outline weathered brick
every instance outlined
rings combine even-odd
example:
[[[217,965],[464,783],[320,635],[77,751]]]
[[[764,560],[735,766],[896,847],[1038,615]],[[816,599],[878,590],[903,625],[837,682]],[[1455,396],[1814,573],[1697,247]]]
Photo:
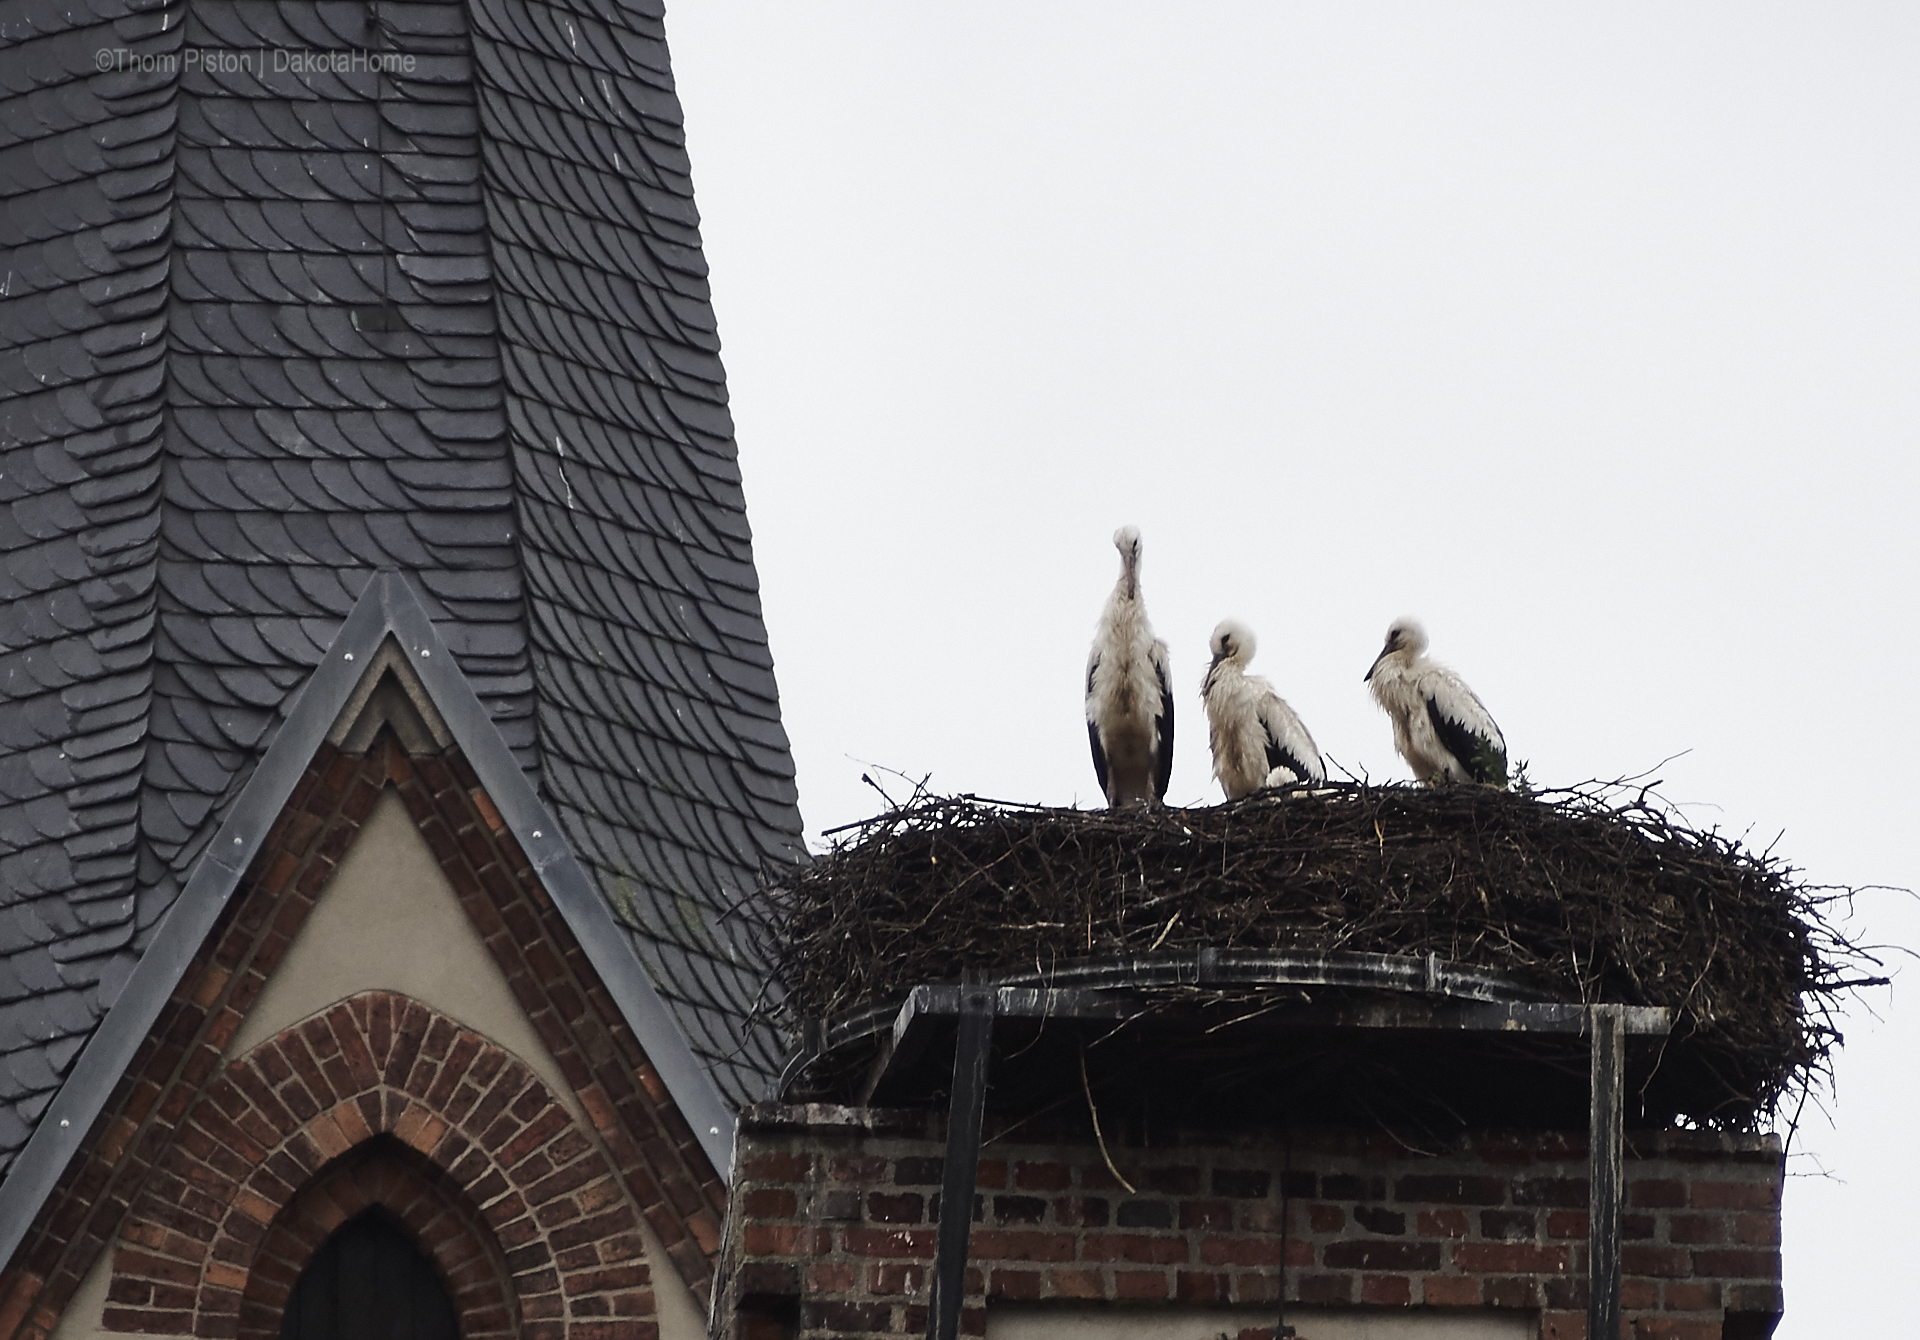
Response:
[[[1116,1223],[1124,1227],[1171,1228],[1173,1224],[1173,1213],[1171,1205],[1166,1200],[1124,1200],[1117,1208]]]
[[[844,1250],[852,1255],[868,1257],[932,1257],[938,1234],[933,1229],[870,1229],[849,1227],[839,1230]],[[820,1254],[828,1250],[833,1230],[819,1229],[819,1245],[810,1247],[804,1252],[788,1252],[782,1254]],[[976,1245],[972,1250],[975,1257],[985,1256]],[[751,1233],[757,1226],[749,1225],[746,1232]]]
[[[1482,1210],[1480,1214],[1481,1232],[1485,1237],[1507,1241],[1531,1240],[1536,1236],[1537,1220],[1533,1212],[1521,1210]]]
[[[889,1306],[883,1303],[861,1303],[839,1300],[803,1300],[801,1307],[801,1323],[807,1329],[842,1333],[882,1331],[887,1329]]]
[[[869,1183],[883,1180],[886,1170],[886,1158],[877,1155],[840,1156],[832,1160],[829,1166],[829,1174],[835,1181]]]
[[[1440,1268],[1441,1255],[1438,1243],[1412,1241],[1392,1242],[1366,1240],[1358,1241],[1350,1240],[1328,1244],[1322,1255],[1324,1265],[1338,1269],[1380,1271],[1434,1271]]]
[[[938,1157],[916,1157],[901,1157],[896,1161],[894,1181],[897,1186],[938,1186],[944,1183],[944,1160]]]
[[[1724,1242],[1727,1225],[1725,1217],[1717,1214],[1673,1214],[1668,1219],[1668,1237],[1674,1243],[1691,1245],[1716,1244]]]
[[[740,1202],[744,1213],[751,1218],[762,1219],[780,1219],[793,1218],[797,1213],[797,1198],[792,1190],[784,1188],[756,1188],[746,1192]]]
[[[1499,1205],[1506,1201],[1507,1186],[1503,1179],[1489,1176],[1428,1174],[1406,1176],[1397,1180],[1395,1187],[1395,1199],[1402,1202],[1424,1202],[1475,1205]]]
[[[1171,1196],[1191,1196],[1197,1194],[1200,1188],[1199,1168],[1191,1166],[1172,1166],[1168,1167],[1149,1167],[1135,1180],[1142,1188]]]
[[[1052,1205],[1056,1223],[1064,1227],[1105,1227],[1109,1221],[1109,1203],[1105,1198],[1097,1197],[1067,1196],[1056,1199]]]
[[[1547,1223],[1548,1237],[1556,1239],[1585,1239],[1588,1235],[1588,1212],[1556,1209],[1549,1212]]]
[[[1406,1231],[1406,1216],[1404,1212],[1392,1211],[1376,1206],[1362,1205],[1356,1207],[1353,1212],[1354,1221],[1371,1233],[1388,1236],[1403,1235]]]
[[[1038,1224],[1044,1219],[1048,1203],[1042,1198],[1035,1196],[997,1195],[992,1198],[993,1222],[1000,1224],[1016,1223],[1025,1224]]]
[[[1483,1279],[1481,1294],[1483,1303],[1496,1308],[1532,1309],[1540,1307],[1541,1295],[1537,1281],[1527,1277],[1496,1277]]]
[[[1089,1234],[1082,1238],[1080,1248],[1081,1259],[1089,1261],[1124,1261],[1146,1264],[1180,1264],[1189,1261],[1190,1249],[1187,1238],[1124,1233]]]
[[[1513,1183],[1513,1203],[1517,1205],[1585,1209],[1589,1203],[1589,1184],[1586,1178],[1521,1178]]]
[[[1271,1192],[1272,1174],[1266,1170],[1215,1168],[1211,1174],[1211,1189],[1213,1195],[1232,1199],[1265,1199]]]
[[[832,1231],[826,1228],[801,1225],[750,1224],[745,1226],[742,1239],[745,1250],[752,1255],[809,1256],[823,1254],[831,1248]]]
[[[1471,1306],[1479,1302],[1479,1281],[1471,1276],[1428,1275],[1423,1278],[1421,1288],[1421,1301],[1430,1306]]]
[[[1031,1162],[1021,1161],[1014,1164],[1013,1172],[1014,1186],[1023,1190],[1053,1191],[1066,1190],[1072,1185],[1072,1170],[1067,1164],[1058,1162]]]
[[[925,1201],[923,1196],[917,1193],[905,1193],[890,1195],[874,1191],[867,1196],[867,1218],[873,1222],[890,1223],[919,1223],[925,1220]]]
[[[1311,1305],[1343,1305],[1353,1302],[1353,1276],[1345,1274],[1309,1274],[1301,1277],[1298,1284],[1298,1296],[1300,1302]]]
[[[1229,1276],[1220,1272],[1181,1270],[1175,1272],[1175,1295],[1181,1302],[1206,1303],[1224,1303],[1230,1301]]]
[[[1540,1246],[1524,1243],[1460,1242],[1453,1245],[1454,1261],[1463,1270],[1480,1274],[1557,1273],[1568,1269],[1568,1250],[1560,1246]]]
[[[1696,1275],[1739,1278],[1778,1279],[1781,1273],[1780,1254],[1776,1251],[1722,1249],[1695,1251],[1693,1255],[1693,1270]]]
[[[923,1284],[926,1266],[897,1261],[875,1262],[868,1270],[868,1290],[877,1295],[910,1295],[918,1292]]]
[[[1386,1182],[1384,1177],[1361,1176],[1350,1174],[1329,1174],[1320,1179],[1320,1195],[1326,1200],[1355,1201],[1382,1201],[1386,1199]]]
[[[1099,1299],[1105,1297],[1105,1286],[1101,1272],[1093,1269],[1056,1268],[1045,1271],[1045,1290],[1048,1296],[1075,1299]]]
[[[1037,1300],[1042,1296],[1043,1274],[1037,1270],[1027,1270],[996,1268],[990,1273],[987,1291],[989,1298],[1012,1300]],[[912,1288],[900,1292],[913,1292]],[[918,1287],[916,1278],[914,1289]],[[876,1288],[875,1292],[883,1292]]]
[[[1633,1340],[1722,1340],[1722,1322],[1718,1319],[1711,1320],[1654,1316],[1633,1318]]]
[[[1121,1299],[1149,1301],[1164,1301],[1170,1296],[1169,1282],[1165,1271],[1128,1270],[1115,1271],[1114,1280],[1116,1296]]]
[[[1668,1179],[1636,1179],[1628,1183],[1626,1200],[1629,1205],[1645,1208],[1670,1208],[1683,1206],[1687,1203],[1685,1185],[1679,1181]]]
[[[1361,1280],[1360,1301],[1364,1304],[1378,1306],[1408,1306],[1412,1300],[1411,1280],[1406,1275],[1367,1275]]]
[[[1696,1209],[1770,1210],[1778,1205],[1778,1185],[1767,1183],[1734,1182],[1695,1180],[1689,1187],[1688,1203]]]
[[[1665,1308],[1669,1311],[1699,1311],[1718,1310],[1720,1306],[1721,1288],[1719,1284],[1711,1282],[1672,1281],[1665,1286],[1663,1300]]]

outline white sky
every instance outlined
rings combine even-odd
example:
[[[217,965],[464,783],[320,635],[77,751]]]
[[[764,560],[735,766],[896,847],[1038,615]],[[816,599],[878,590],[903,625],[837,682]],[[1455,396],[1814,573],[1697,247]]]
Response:
[[[1129,521],[1146,536],[1145,594],[1183,690],[1172,802],[1214,801],[1197,690],[1211,625],[1234,613],[1261,635],[1255,669],[1272,677],[1334,760],[1379,779],[1407,776],[1360,681],[1392,616],[1418,613],[1543,785],[1659,769],[1693,818],[1770,842],[1826,882],[1920,886],[1911,815],[1920,528],[1911,520],[1920,470],[1920,10],[1908,5],[1338,5],[677,0],[669,14],[772,638],[809,832],[867,816],[879,801],[859,780],[867,762],[930,776],[935,789],[1059,803],[1097,800],[1078,699],[1087,640],[1118,565],[1108,536]],[[1920,1102],[1920,1021],[1884,990],[1851,1026],[1834,1114],[1803,1129],[1786,1202],[1787,1340],[1907,1332],[1920,1162],[1907,1114]],[[1875,893],[1858,904],[1867,937],[1920,946],[1920,903]]]

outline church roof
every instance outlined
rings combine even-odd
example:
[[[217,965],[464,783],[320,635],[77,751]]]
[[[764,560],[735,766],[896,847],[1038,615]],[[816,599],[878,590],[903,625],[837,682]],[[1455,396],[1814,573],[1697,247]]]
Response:
[[[0,239],[8,271],[0,299],[0,1102],[0,1168],[22,1147],[205,855],[377,571],[400,572],[718,1091],[735,1104],[762,1095],[776,1043],[750,1016],[766,979],[752,943],[757,870],[800,853],[796,795],[763,622],[688,169],[658,4],[584,0],[483,0],[364,6],[293,0],[153,7],[139,0],[11,6],[0,56]],[[281,53],[381,52],[394,73],[281,68]],[[182,58],[191,51],[252,55],[251,69]]]

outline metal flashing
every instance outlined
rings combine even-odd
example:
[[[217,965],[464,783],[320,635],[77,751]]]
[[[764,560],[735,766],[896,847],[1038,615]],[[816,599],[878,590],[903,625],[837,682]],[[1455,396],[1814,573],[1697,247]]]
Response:
[[[405,575],[385,568],[374,574],[314,671],[289,705],[285,723],[248,781],[125,985],[74,1063],[72,1071],[0,1184],[0,1266],[8,1262],[66,1169],[249,866],[254,853],[363,680],[387,669],[378,654],[390,636],[475,771],[723,1181],[730,1181],[735,1115],[694,1054],[605,903],[441,638]]]

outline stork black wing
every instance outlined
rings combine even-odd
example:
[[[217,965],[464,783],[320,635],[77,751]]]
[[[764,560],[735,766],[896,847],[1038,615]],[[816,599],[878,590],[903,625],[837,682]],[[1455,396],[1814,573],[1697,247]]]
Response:
[[[1108,769],[1106,756],[1100,738],[1099,729],[1095,721],[1089,720],[1087,724],[1092,756],[1097,778],[1103,794],[1111,799],[1108,787]]]
[[[1161,708],[1157,722],[1158,730],[1158,754],[1156,760],[1154,787],[1156,798],[1163,800],[1170,783],[1173,763],[1174,743],[1174,701],[1172,689],[1164,666],[1155,666],[1161,692]]]
[[[1284,767],[1292,771],[1297,781],[1304,782],[1312,780],[1313,774],[1305,763],[1277,741],[1271,730],[1267,728],[1264,732],[1266,757],[1269,773],[1276,767]]]
[[[1432,696],[1425,699],[1428,716],[1441,743],[1475,782],[1504,787],[1508,782],[1506,753],[1503,748],[1492,739],[1475,731],[1444,713]]]

